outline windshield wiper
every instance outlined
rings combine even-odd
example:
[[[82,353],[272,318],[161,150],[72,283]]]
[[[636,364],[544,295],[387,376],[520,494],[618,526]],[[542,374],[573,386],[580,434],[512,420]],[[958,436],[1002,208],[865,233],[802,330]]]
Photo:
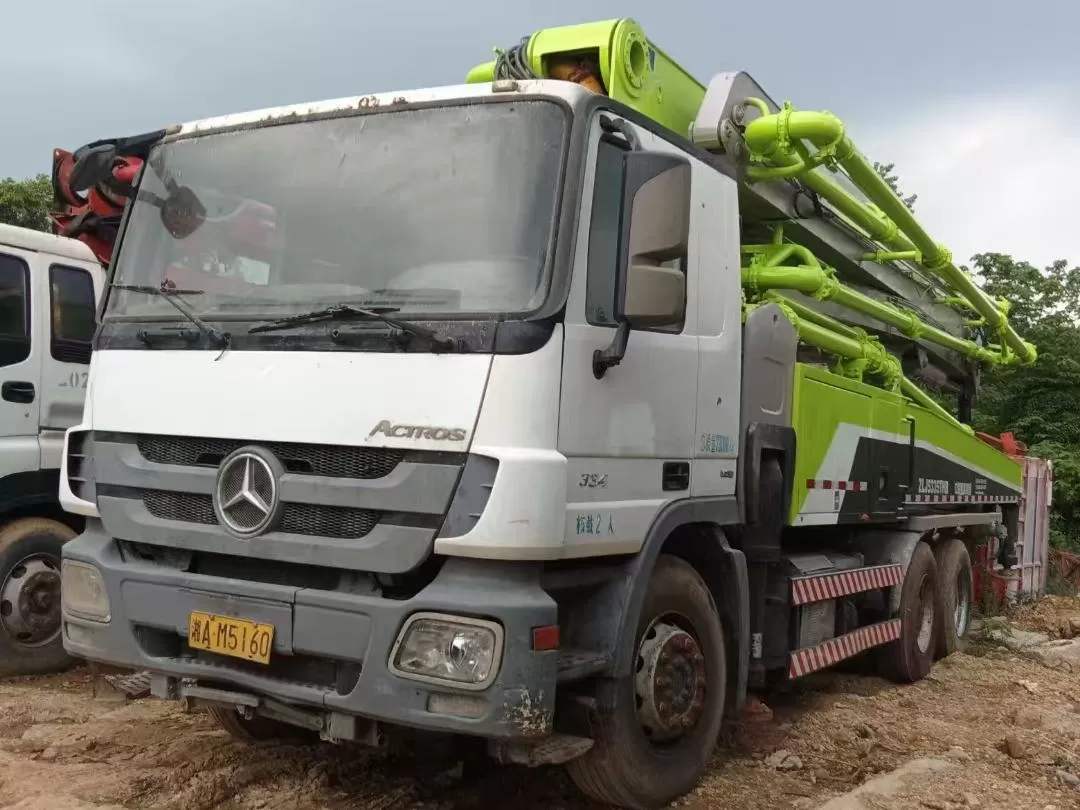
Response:
[[[447,349],[456,349],[456,342],[451,338],[441,335],[433,330],[408,321],[390,317],[388,313],[397,312],[399,308],[390,307],[363,308],[345,304],[338,304],[324,308],[256,325],[248,329],[249,333],[267,332],[286,329],[301,325],[326,321],[351,320],[376,320],[387,324],[403,332],[429,340],[432,344]]]
[[[224,349],[228,347],[230,342],[230,335],[219,331],[202,320],[179,296],[186,294],[191,295],[203,294],[202,290],[179,290],[164,286],[113,284],[110,287],[120,290],[143,293],[162,297],[205,335],[209,344],[213,348]]]

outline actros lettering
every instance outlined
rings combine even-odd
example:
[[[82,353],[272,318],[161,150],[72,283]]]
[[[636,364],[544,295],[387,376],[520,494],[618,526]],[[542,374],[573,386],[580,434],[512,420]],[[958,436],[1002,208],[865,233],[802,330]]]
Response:
[[[390,420],[381,420],[370,432],[368,438],[378,434],[393,438],[428,439],[427,440],[460,442],[465,440],[467,433],[466,429],[416,425],[393,424]]]

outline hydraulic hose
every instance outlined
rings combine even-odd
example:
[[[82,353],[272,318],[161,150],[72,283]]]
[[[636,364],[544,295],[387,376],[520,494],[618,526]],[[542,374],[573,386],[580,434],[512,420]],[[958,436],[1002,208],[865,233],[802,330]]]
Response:
[[[888,184],[859,152],[846,134],[843,123],[830,113],[796,111],[787,106],[780,113],[769,113],[765,103],[756,99],[747,101],[764,114],[746,124],[744,136],[751,155],[765,165],[758,176],[797,176],[865,231],[872,238],[897,251],[919,251],[921,266],[941,279],[953,290],[961,294],[987,325],[1001,334],[1004,343],[1022,363],[1034,363],[1037,350],[1013,329],[1001,307],[990,299],[965,272],[955,265],[948,250],[934,241]],[[815,169],[826,164],[838,164],[879,210],[871,208],[853,197],[837,183]],[[812,153],[803,142],[812,143],[817,151]]]
[[[1001,355],[970,340],[965,339],[923,322],[916,313],[873,298],[841,284],[829,268],[821,266],[811,252],[801,245],[787,244],[772,253],[771,246],[747,246],[743,251],[753,253],[762,248],[769,252],[755,256],[749,267],[742,267],[742,285],[750,294],[774,290],[783,290],[799,292],[821,301],[831,301],[896,328],[906,336],[914,340],[924,339],[952,350],[976,361],[989,364],[1001,363]],[[780,263],[795,255],[804,263],[794,266]]]
[[[888,388],[896,389],[920,406],[936,415],[969,435],[975,433],[971,427],[960,422],[925,392],[903,375],[899,361],[885,350],[879,342],[840,322],[802,306],[796,302],[776,293],[768,293],[761,304],[747,304],[750,309],[768,303],[774,303],[779,306],[795,329],[800,339],[826,352],[858,365],[859,369],[881,377]]]

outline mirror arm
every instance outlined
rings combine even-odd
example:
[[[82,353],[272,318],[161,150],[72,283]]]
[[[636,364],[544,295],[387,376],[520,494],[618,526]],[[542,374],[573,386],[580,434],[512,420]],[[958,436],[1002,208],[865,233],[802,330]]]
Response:
[[[596,379],[601,379],[609,368],[619,365],[626,354],[630,329],[629,322],[623,320],[617,327],[611,344],[605,350],[595,349],[593,356],[593,374]]]

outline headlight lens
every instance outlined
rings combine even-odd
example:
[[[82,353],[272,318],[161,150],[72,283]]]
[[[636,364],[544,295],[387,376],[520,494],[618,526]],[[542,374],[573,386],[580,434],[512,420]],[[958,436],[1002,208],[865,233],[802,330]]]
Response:
[[[402,633],[390,668],[402,676],[450,682],[467,688],[483,688],[496,676],[501,655],[502,630],[496,623],[457,617],[418,614],[408,622]]]
[[[110,602],[101,573],[97,568],[89,564],[68,560],[62,560],[61,587],[62,607],[68,614],[107,623],[111,617]]]

